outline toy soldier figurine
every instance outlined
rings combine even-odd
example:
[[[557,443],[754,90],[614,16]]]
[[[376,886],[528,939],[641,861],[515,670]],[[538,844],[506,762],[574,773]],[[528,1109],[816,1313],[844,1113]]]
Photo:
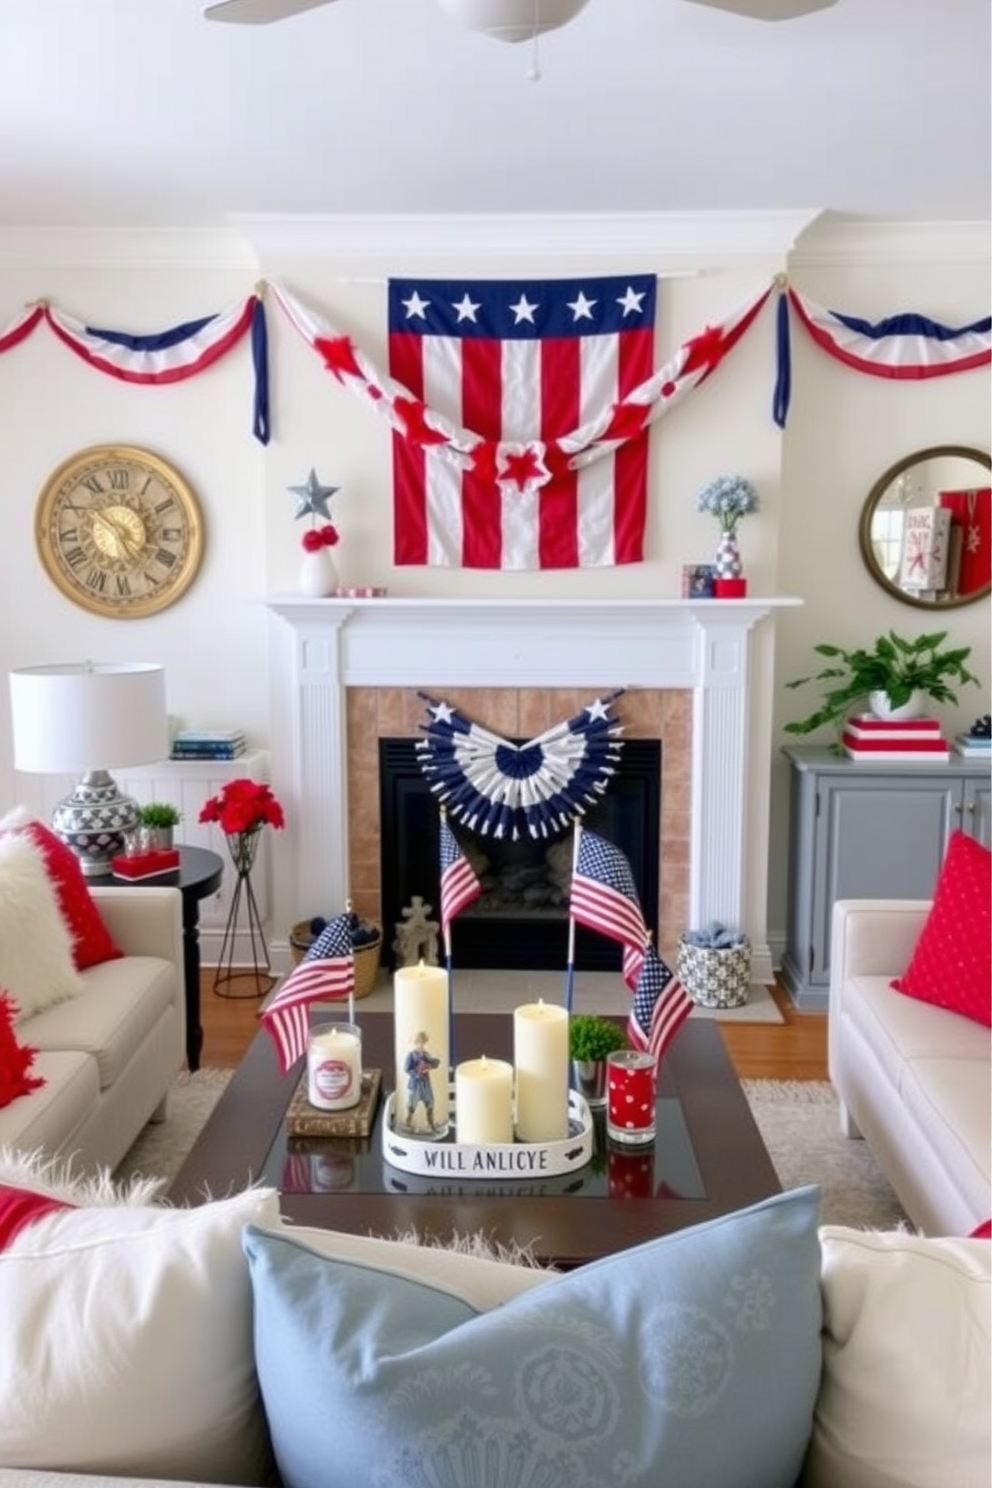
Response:
[[[412,1129],[417,1106],[423,1103],[430,1131],[434,1131],[434,1097],[430,1071],[440,1066],[440,1059],[427,1052],[428,1034],[419,1030],[414,1037],[413,1046],[407,1055],[404,1064],[404,1071],[407,1076],[407,1097],[406,1126]]]

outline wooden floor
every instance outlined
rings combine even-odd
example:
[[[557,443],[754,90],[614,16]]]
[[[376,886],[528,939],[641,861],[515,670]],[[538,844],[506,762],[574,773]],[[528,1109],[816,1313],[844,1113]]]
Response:
[[[719,1025],[728,1052],[740,1078],[770,1079],[827,1080],[825,1014],[797,1013],[787,993],[777,984],[771,991],[786,1020],[781,1025],[725,1023]],[[200,1065],[207,1067],[235,1067],[257,1031],[259,999],[253,997],[223,997],[214,992],[214,971],[209,967],[201,974],[201,1017],[205,1036]]]

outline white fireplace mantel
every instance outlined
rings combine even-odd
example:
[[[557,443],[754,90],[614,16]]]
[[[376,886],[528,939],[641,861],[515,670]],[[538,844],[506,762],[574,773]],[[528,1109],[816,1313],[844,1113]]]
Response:
[[[766,924],[769,785],[771,742],[773,626],[762,624],[779,609],[802,603],[793,598],[694,601],[635,599],[558,600],[430,598],[314,599],[290,595],[270,597],[265,603],[286,625],[274,626],[272,777],[278,794],[295,807],[292,852],[284,852],[275,890],[287,925],[298,903],[343,904],[348,894],[348,800],[345,693],[348,687],[555,687],[689,689],[693,693],[689,913],[693,927],[715,920],[748,930],[754,980],[772,979]]]

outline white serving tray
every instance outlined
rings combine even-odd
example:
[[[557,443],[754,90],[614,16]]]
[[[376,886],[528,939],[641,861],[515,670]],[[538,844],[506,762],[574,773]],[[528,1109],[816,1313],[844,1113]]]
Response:
[[[486,1181],[536,1179],[569,1173],[586,1165],[593,1156],[593,1117],[587,1102],[576,1091],[569,1091],[569,1133],[563,1141],[545,1143],[518,1142],[478,1145],[418,1136],[394,1127],[394,1094],[387,1097],[382,1128],[383,1157],[386,1163],[404,1171],[437,1178]],[[451,1128],[455,1126],[453,1103],[451,1109]]]

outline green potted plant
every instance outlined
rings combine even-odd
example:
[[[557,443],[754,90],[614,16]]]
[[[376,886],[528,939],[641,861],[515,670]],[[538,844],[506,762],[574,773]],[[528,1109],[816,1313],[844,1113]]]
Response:
[[[173,844],[173,829],[181,821],[181,813],[173,804],[164,802],[149,802],[139,807],[139,821],[145,846],[149,848],[171,848]]]
[[[816,653],[828,659],[830,664],[814,674],[789,681],[784,685],[791,690],[813,683],[825,684],[819,706],[805,718],[785,724],[784,732],[804,736],[827,724],[841,728],[852,711],[866,704],[881,717],[909,716],[922,711],[922,698],[928,698],[937,703],[958,703],[950,684],[978,683],[978,679],[965,666],[971,647],[941,649],[947,637],[947,631],[924,634],[910,641],[891,631],[877,638],[871,650],[862,648],[847,650],[825,642],[813,648]]]
[[[606,1104],[606,1061],[609,1054],[626,1046],[627,1040],[624,1031],[617,1023],[595,1014],[576,1014],[569,1019],[569,1053],[572,1063],[575,1087],[591,1107]]]

